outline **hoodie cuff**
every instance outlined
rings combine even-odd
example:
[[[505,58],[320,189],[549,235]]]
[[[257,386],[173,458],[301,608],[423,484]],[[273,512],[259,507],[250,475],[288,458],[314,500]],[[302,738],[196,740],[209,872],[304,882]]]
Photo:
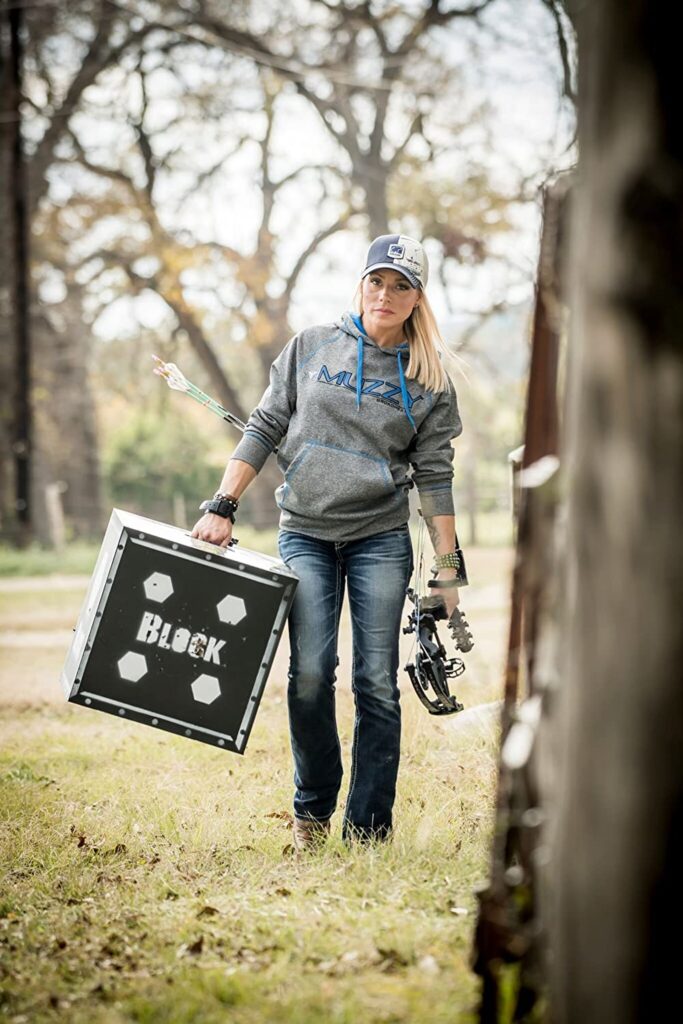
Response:
[[[254,439],[253,435],[245,434],[234,450],[230,460],[237,460],[245,462],[249,464],[258,472],[260,471],[271,452],[263,443]]]
[[[419,498],[419,502],[423,517],[425,518],[437,515],[455,515],[455,510],[451,485],[443,485],[437,488],[418,489]]]

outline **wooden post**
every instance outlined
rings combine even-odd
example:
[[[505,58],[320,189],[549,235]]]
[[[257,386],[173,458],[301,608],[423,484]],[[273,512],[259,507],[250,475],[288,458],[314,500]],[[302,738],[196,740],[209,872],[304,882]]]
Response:
[[[66,528],[62,497],[67,485],[62,481],[56,481],[46,485],[44,490],[45,506],[50,544],[53,549],[60,551],[64,549],[66,542]]]
[[[572,216],[572,314],[566,436],[568,440],[566,567],[561,618],[556,759],[558,780],[551,809],[555,820],[547,885],[553,958],[552,1014],[554,1024],[647,1024],[673,1019],[680,1000],[678,929],[681,888],[683,801],[683,558],[680,551],[683,498],[683,124],[680,102],[681,45],[664,5],[643,0],[596,0],[574,5],[578,22],[580,183]]]
[[[532,690],[536,639],[552,550],[551,536],[555,502],[546,487],[557,466],[558,432],[557,387],[559,357],[559,321],[555,315],[555,298],[558,290],[556,257],[559,227],[565,204],[566,181],[544,193],[544,209],[523,448],[512,454],[521,455],[521,467],[515,473],[520,486],[515,564],[513,569],[508,650],[505,671],[495,829],[492,846],[489,886],[479,893],[479,912],[474,945],[474,969],[482,976],[482,994],[479,1016],[480,1024],[499,1024],[502,982],[501,977],[505,964],[516,964],[517,976],[514,984],[515,1020],[519,1020],[534,1007],[542,988],[541,956],[536,929],[536,871],[532,856],[527,811],[536,809],[537,796],[528,766],[533,726],[531,715],[537,715],[538,702]],[[523,684],[528,698],[525,717],[517,719],[517,704]]]

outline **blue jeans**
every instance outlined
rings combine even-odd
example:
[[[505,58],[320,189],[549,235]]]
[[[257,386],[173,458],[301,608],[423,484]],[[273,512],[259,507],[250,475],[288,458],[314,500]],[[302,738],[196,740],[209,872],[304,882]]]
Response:
[[[282,559],[300,577],[289,619],[290,657],[288,701],[295,787],[294,810],[296,817],[327,821],[335,810],[343,772],[335,709],[335,691],[339,621],[346,585],[349,596],[353,641],[352,687],[356,708],[349,793],[344,815],[343,835],[384,839],[391,831],[400,749],[401,716],[397,680],[399,635],[406,590],[413,566],[411,538],[406,526],[351,542],[331,542],[292,532],[280,531],[279,548]]]

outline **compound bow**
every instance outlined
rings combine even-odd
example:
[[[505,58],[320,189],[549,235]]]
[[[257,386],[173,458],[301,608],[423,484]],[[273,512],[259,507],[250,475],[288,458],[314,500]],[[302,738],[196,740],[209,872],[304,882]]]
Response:
[[[474,645],[473,638],[463,612],[456,607],[449,618],[443,597],[437,596],[420,597],[420,578],[423,573],[423,522],[421,518],[418,530],[415,585],[407,590],[407,596],[414,606],[408,616],[408,623],[403,629],[404,634],[414,633],[416,637],[414,661],[408,663],[405,667],[417,696],[432,715],[448,715],[463,710],[463,705],[449,689],[448,680],[462,675],[465,670],[465,663],[456,656],[449,658],[438,634],[437,622],[446,620],[457,650],[467,654]],[[433,699],[429,694],[430,687],[434,695]]]

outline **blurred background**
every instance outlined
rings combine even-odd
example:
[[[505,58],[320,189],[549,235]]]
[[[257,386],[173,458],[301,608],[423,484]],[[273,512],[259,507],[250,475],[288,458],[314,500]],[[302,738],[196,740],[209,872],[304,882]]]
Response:
[[[466,430],[456,443],[455,484],[461,543],[508,544],[511,534],[508,452],[520,445],[540,219],[539,186],[575,161],[570,36],[555,0],[482,0],[468,4],[333,0],[261,0],[149,2],[145,0],[13,0],[3,5],[2,128],[2,244],[0,537],[6,550],[32,543],[59,551],[99,539],[113,504],[185,527],[194,523],[198,502],[213,492],[240,434],[152,375],[152,352],[177,363],[187,376],[244,421],[266,387],[270,364],[295,330],[337,318],[351,303],[369,239],[389,230],[423,238],[431,263],[430,295],[449,349],[460,359],[452,369]],[[278,515],[272,494],[280,476],[272,458],[244,500],[242,521],[271,532]],[[22,258],[29,290],[22,298]]]
[[[659,4],[599,0],[0,0],[0,574],[45,578],[3,579],[0,587],[2,756],[8,895],[0,905],[9,995],[1,1006],[17,1020],[111,1021],[114,992],[129,1019],[204,1019],[210,992],[216,1021],[241,1000],[234,1019],[302,1020],[312,1004],[316,1020],[356,1020],[472,1020],[474,883],[491,868],[489,891],[478,890],[478,969],[484,977],[482,1019],[631,1024],[668,1020],[677,998],[673,909],[679,896],[681,778],[680,482],[682,363],[680,44]],[[285,647],[254,733],[253,751],[272,756],[227,773],[204,749],[110,720],[111,731],[64,701],[55,681],[112,504],[189,527],[240,435],[152,374],[152,353],[177,363],[186,375],[244,421],[264,389],[272,361],[296,329],[337,318],[350,305],[369,239],[389,229],[423,238],[432,266],[429,292],[449,348],[465,429],[454,445],[459,538],[471,554],[467,609],[477,642],[459,693],[469,711],[438,724],[408,697],[401,840],[371,869],[359,858],[343,883],[345,866],[323,859],[319,879],[282,882],[282,838],[252,832],[266,792],[269,827],[281,829],[288,798]],[[513,552],[508,456],[521,445],[533,308],[542,309],[534,429],[541,451],[528,444],[518,544]],[[245,497],[238,528],[242,544],[272,551],[278,471],[272,459]],[[581,160],[569,220],[546,218],[540,262],[541,187],[575,166],[577,87]],[[237,980],[195,970],[206,936],[207,955],[225,956]],[[340,704],[346,749],[352,739],[352,694],[345,689]],[[504,680],[503,743],[499,766],[497,718]],[[359,933],[378,944],[366,962]],[[366,966],[377,974],[370,986],[358,982]]]

